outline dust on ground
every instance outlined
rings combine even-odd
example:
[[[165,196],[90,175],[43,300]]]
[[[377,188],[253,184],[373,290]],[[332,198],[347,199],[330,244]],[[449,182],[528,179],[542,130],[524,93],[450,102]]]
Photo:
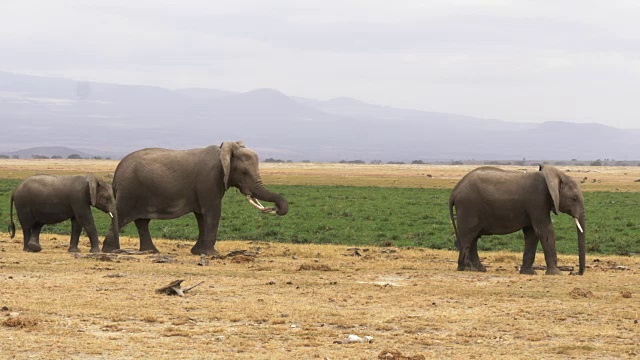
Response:
[[[224,258],[199,257],[188,253],[194,241],[155,240],[162,254],[137,253],[137,239],[122,237],[123,248],[131,250],[118,254],[88,254],[88,239],[82,239],[80,255],[67,253],[68,237],[48,234],[42,235],[42,253],[24,253],[20,238],[9,239],[6,233],[0,233],[0,354],[0,358],[121,359],[227,358],[252,359],[373,359],[390,354],[416,358],[617,358],[633,358],[640,355],[637,339],[640,332],[640,257],[588,256],[585,276],[519,275],[516,269],[522,254],[503,252],[481,254],[488,269],[487,273],[456,272],[457,252],[409,248],[354,248],[345,246],[288,244],[242,241],[218,241],[217,248]],[[183,288],[203,282],[180,297],[155,292],[175,280],[183,280]],[[577,256],[559,256],[559,265],[576,266]],[[347,343],[349,335],[374,337],[372,342]],[[254,261],[233,261],[237,256],[252,257]]]

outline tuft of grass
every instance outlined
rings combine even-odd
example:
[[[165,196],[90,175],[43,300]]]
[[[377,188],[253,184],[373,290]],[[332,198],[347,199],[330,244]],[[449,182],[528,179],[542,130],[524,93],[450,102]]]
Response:
[[[3,321],[3,325],[7,327],[20,329],[25,328],[30,328],[35,326],[38,324],[38,320],[27,316],[18,315],[16,316],[10,316]]]

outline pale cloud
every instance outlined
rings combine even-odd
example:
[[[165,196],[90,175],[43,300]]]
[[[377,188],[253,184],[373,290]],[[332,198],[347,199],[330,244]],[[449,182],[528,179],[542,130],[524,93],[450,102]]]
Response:
[[[171,87],[206,87],[243,91],[270,86],[291,95],[318,98],[349,96],[378,104],[517,121],[561,120],[599,122],[625,127],[640,127],[636,122],[640,114],[634,98],[640,83],[640,3],[633,1],[552,1],[462,0],[412,1],[354,0],[313,2],[289,0],[250,1],[164,0],[94,0],[4,0],[0,12],[0,70],[108,82],[133,83]]]

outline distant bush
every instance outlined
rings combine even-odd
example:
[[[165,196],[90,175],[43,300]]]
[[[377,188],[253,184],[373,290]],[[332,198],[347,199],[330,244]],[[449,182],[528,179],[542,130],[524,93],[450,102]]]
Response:
[[[589,164],[591,166],[602,166],[602,161],[599,159],[598,159],[594,161]]]
[[[488,161],[483,163],[486,165],[512,165],[512,163],[511,162],[503,161]]]
[[[51,159],[62,159],[62,156],[58,155],[55,155],[51,156]]]
[[[263,161],[266,163],[284,163],[285,161],[281,159],[268,158]]]
[[[463,165],[463,162],[461,161],[453,161],[452,160],[451,165]]]
[[[399,161],[391,161],[387,162],[387,164],[405,164],[405,162]]]
[[[344,160],[340,160],[339,163],[343,164],[347,163],[348,164],[365,164],[365,161],[361,160],[350,160],[348,161]]]
[[[37,155],[35,154],[31,156],[33,157],[31,158],[36,159],[49,159],[49,157],[47,156],[41,155]]]
[[[7,155],[0,155],[0,159],[8,159],[11,158]]]
[[[66,158],[71,159],[82,159],[82,157],[78,154],[71,154]]]
[[[377,165],[382,164],[382,160],[373,160],[369,163]]]
[[[410,163],[413,164],[425,164],[424,161],[420,160],[414,160]]]

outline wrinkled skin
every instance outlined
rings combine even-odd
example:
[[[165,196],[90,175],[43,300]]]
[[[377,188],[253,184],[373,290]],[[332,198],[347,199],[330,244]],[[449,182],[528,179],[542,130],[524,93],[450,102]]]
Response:
[[[275,203],[275,209],[264,209],[265,212],[271,210],[279,215],[285,215],[288,211],[288,202],[283,196],[270,192],[264,187],[259,172],[259,163],[257,155],[239,142],[226,142],[219,146],[210,146],[205,148],[186,150],[174,150],[155,148],[143,149],[127,155],[117,166],[113,183],[119,217],[119,229],[131,222],[135,222],[140,238],[140,250],[158,252],[152,241],[148,226],[151,219],[172,219],[194,212],[198,224],[199,232],[197,241],[191,250],[194,255],[215,253],[215,245],[221,213],[222,198],[229,187],[236,187],[243,194],[259,200]],[[105,239],[103,246],[103,252],[110,252],[120,248],[119,238],[110,232]]]
[[[500,235],[522,230],[525,238],[525,247],[520,274],[536,274],[533,268],[538,242],[541,241],[547,267],[546,274],[560,274],[557,264],[556,239],[551,219],[550,212],[561,212],[572,216],[581,226],[576,225],[579,255],[579,274],[583,275],[585,266],[585,225],[584,202],[581,190],[576,182],[553,166],[541,166],[540,171],[532,173],[513,172],[491,167],[481,167],[472,171],[463,177],[452,191],[449,202],[449,209],[452,223],[457,240],[456,245],[459,251],[458,270],[486,271],[481,263],[477,250],[477,241],[483,235]],[[457,213],[454,217],[454,206]]]
[[[111,186],[99,177],[92,174],[85,176],[66,176],[36,175],[28,178],[18,185],[11,198],[10,207],[11,222],[9,228],[12,239],[15,235],[15,225],[13,221],[13,204],[15,203],[16,212],[23,231],[24,239],[23,251],[37,252],[41,251],[39,236],[43,225],[59,223],[70,218],[72,228],[69,252],[78,252],[79,237],[83,228],[91,242],[91,252],[100,252],[98,236],[90,206],[94,206],[100,210],[112,214],[112,229],[117,222],[117,217],[115,201]]]

